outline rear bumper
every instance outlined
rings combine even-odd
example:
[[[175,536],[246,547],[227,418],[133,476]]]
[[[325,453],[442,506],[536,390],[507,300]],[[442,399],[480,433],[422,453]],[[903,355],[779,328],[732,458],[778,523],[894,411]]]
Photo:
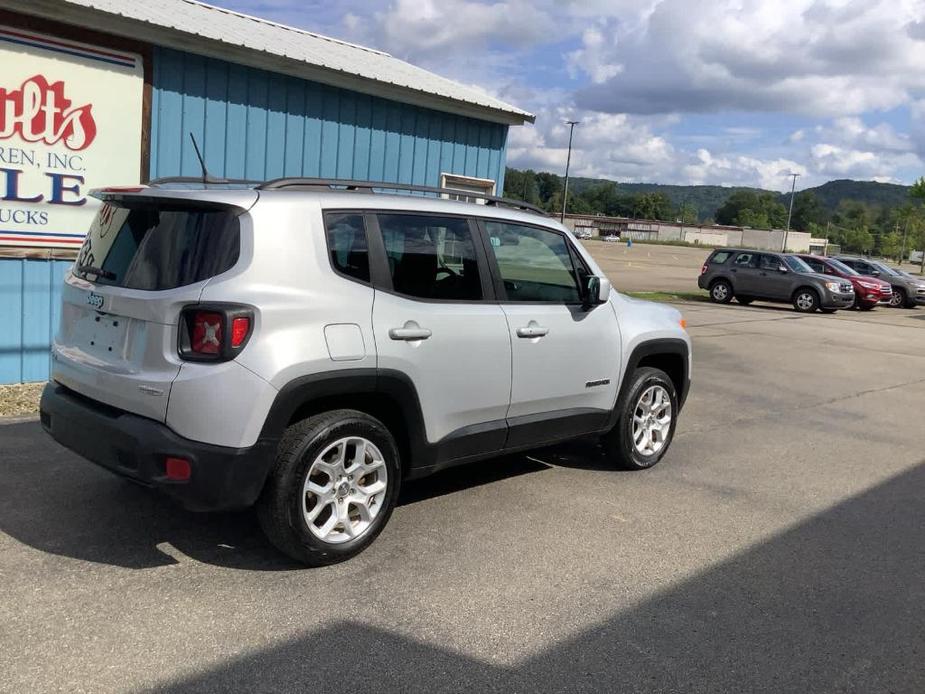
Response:
[[[40,408],[42,427],[59,443],[90,461],[119,475],[160,490],[190,510],[201,511],[227,510],[251,506],[259,495],[274,458],[277,442],[261,439],[253,447],[238,449],[199,443],[179,436],[163,424],[86,398],[55,383],[48,383],[43,392]],[[185,458],[191,462],[190,480],[180,482],[166,479],[165,458],[169,456]]]

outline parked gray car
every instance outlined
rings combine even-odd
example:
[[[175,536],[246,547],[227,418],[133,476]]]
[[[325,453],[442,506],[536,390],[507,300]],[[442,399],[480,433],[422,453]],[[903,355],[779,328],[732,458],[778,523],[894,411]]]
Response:
[[[728,303],[734,296],[738,302],[746,305],[755,300],[791,303],[797,311],[807,313],[819,310],[828,314],[840,308],[851,308],[856,297],[852,284],[847,280],[815,273],[804,261],[794,255],[743,249],[716,249],[703,265],[698,281],[698,287],[709,290],[711,299],[718,303]]]
[[[906,273],[894,269],[880,262],[864,258],[841,256],[836,258],[862,275],[875,277],[891,284],[893,293],[889,306],[897,308],[914,308],[919,305],[925,305],[925,278],[917,278]]]

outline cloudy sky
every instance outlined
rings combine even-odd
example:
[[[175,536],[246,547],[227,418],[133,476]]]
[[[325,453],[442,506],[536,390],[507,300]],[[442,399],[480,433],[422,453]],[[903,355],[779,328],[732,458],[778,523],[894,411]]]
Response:
[[[754,185],[777,190],[789,188],[788,172],[802,173],[798,187],[809,187],[837,177],[908,183],[925,173],[925,0],[463,0],[212,0],[218,5],[377,48],[442,75],[476,86],[537,115],[536,125],[511,128],[508,164],[562,172],[568,136],[565,119],[578,119],[572,164],[576,174],[639,182]]]

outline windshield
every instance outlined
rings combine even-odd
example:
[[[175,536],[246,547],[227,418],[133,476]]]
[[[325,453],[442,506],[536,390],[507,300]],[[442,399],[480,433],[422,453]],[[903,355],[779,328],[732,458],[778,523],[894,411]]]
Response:
[[[835,259],[830,258],[827,262],[835,269],[839,272],[847,276],[858,276],[860,273],[851,268],[840,261]]]
[[[784,260],[792,271],[802,273],[812,273],[813,271],[811,267],[803,260],[795,256],[785,255]]]

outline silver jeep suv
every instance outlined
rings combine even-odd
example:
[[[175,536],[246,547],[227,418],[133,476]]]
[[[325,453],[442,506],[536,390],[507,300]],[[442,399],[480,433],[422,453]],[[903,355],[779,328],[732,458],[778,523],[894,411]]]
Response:
[[[413,195],[383,194],[383,189],[413,187],[283,178],[247,188],[200,186],[164,181],[137,188],[94,191],[103,203],[64,287],[60,328],[53,346],[53,376],[41,399],[42,426],[61,444],[109,470],[164,492],[192,510],[215,510],[255,506],[267,537],[282,551],[311,566],[332,563],[357,554],[375,539],[393,511],[401,483],[454,465],[585,436],[597,436],[615,466],[644,470],[667,452],[690,383],[691,345],[678,310],[617,295],[587,252],[564,227],[527,205],[488,197],[479,204],[447,199],[459,191],[414,187]]]

